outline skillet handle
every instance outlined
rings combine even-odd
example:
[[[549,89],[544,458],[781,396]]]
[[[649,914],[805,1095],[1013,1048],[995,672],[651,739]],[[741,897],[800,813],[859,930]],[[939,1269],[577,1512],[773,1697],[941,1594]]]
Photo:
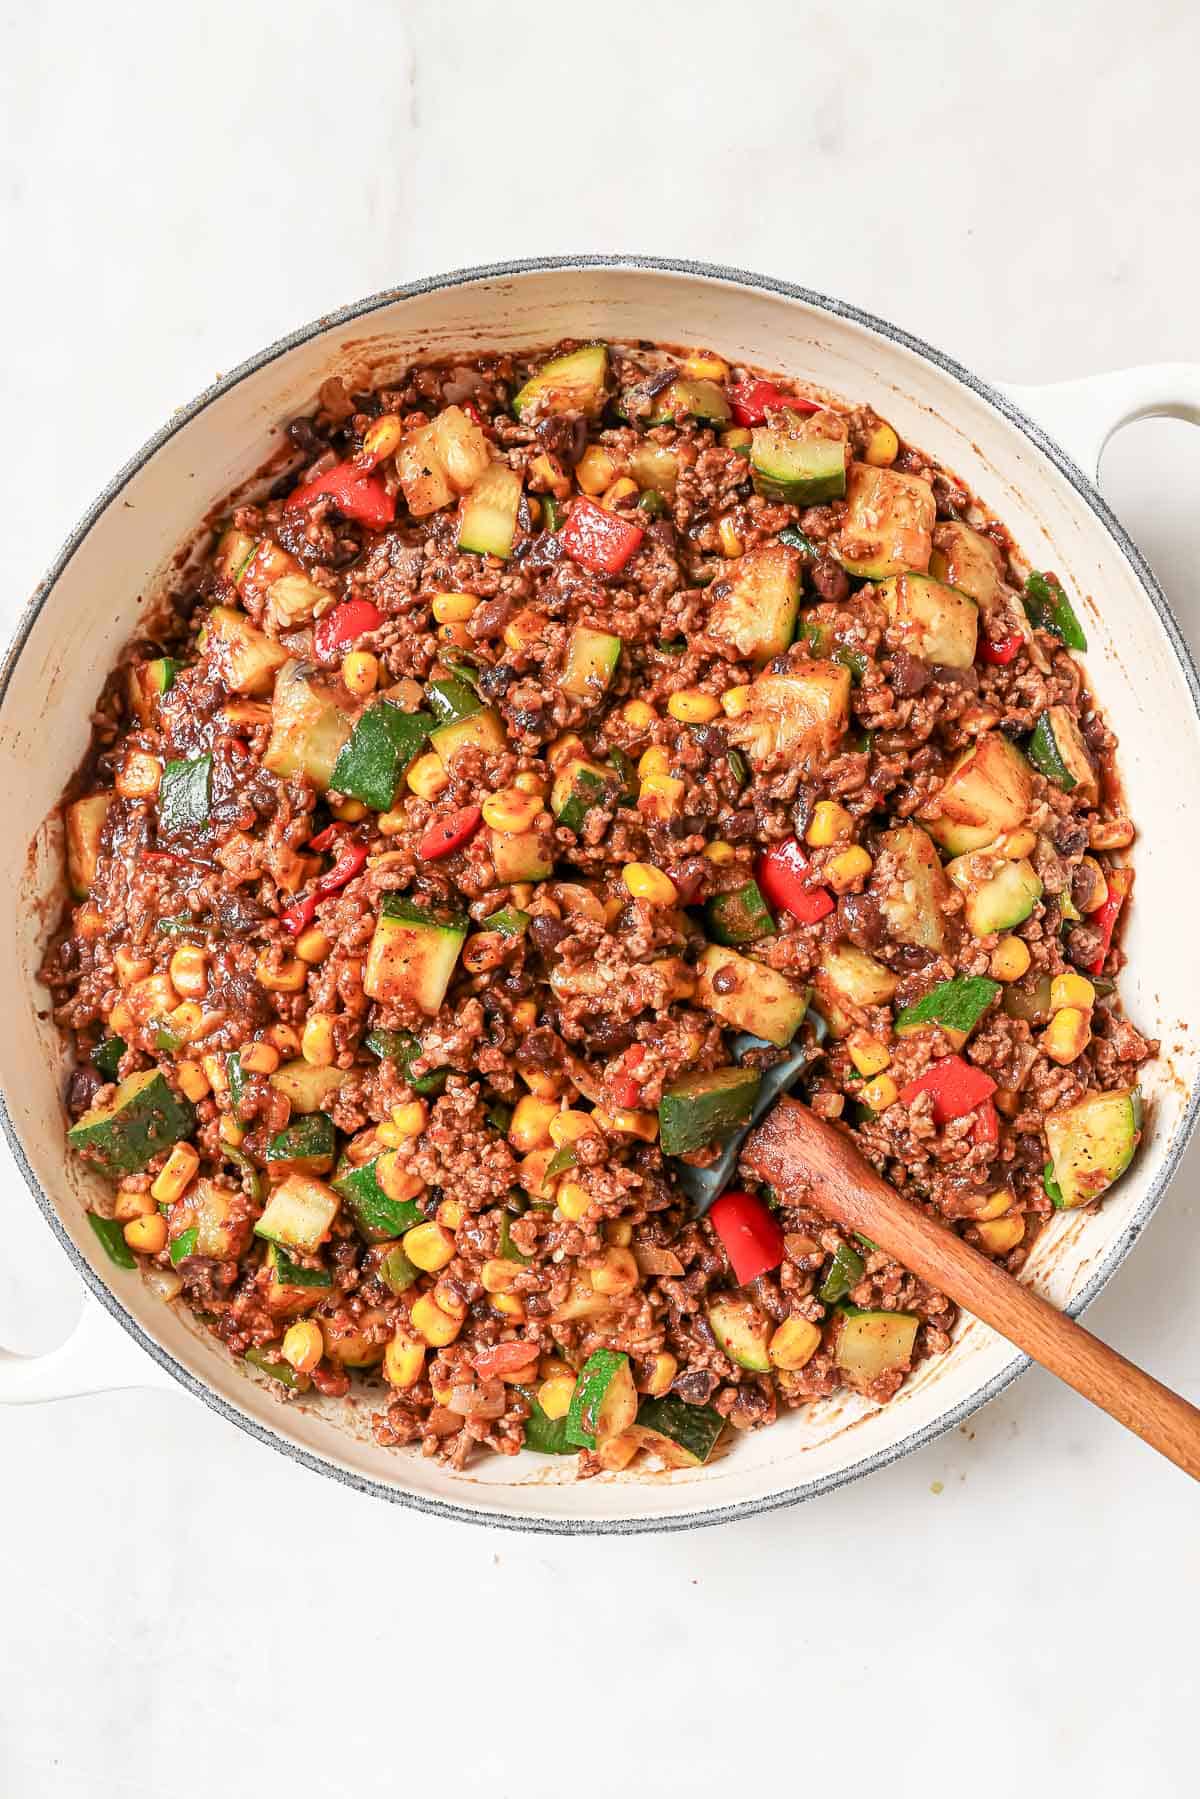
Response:
[[[88,1296],[72,1333],[58,1348],[40,1355],[23,1356],[0,1348],[0,1405],[38,1403],[136,1387],[164,1388],[179,1391],[176,1384],[93,1299]]]
[[[1120,427],[1143,418],[1165,416],[1200,424],[1200,363],[1165,363],[1113,371],[1070,381],[1040,386],[999,384],[1002,393],[1062,446],[1090,479],[1095,480],[1104,446]]]

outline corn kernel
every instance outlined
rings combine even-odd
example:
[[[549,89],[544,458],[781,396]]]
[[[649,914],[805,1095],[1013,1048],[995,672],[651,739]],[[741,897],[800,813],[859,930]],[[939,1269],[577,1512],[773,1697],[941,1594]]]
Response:
[[[631,1221],[625,1219],[614,1219],[606,1222],[604,1229],[605,1241],[611,1245],[624,1248],[629,1248],[632,1242],[633,1228]]]
[[[1023,1240],[1025,1227],[1024,1216],[1018,1214],[977,1223],[976,1228],[980,1243],[987,1252],[994,1255],[1003,1255],[1015,1248]]]
[[[605,1250],[601,1262],[589,1270],[591,1285],[596,1292],[612,1296],[619,1296],[633,1292],[639,1284],[640,1276],[636,1261],[628,1247],[613,1246]]]
[[[312,1320],[301,1320],[292,1324],[284,1334],[280,1351],[283,1360],[299,1373],[310,1373],[316,1368],[324,1353],[324,1341],[320,1327]]]
[[[390,413],[379,416],[373,420],[364,433],[361,453],[363,460],[373,466],[395,454],[400,445],[403,434],[403,423],[397,414]]]
[[[853,832],[854,821],[847,809],[834,801],[822,800],[814,807],[813,814],[805,834],[805,841],[812,847],[828,847]]]
[[[543,1100],[556,1100],[562,1090],[563,1076],[547,1070],[520,1070],[521,1076],[533,1094]]]
[[[382,835],[389,836],[402,834],[407,827],[407,815],[401,806],[378,815],[377,826]]]
[[[886,1045],[862,1029],[854,1029],[846,1040],[849,1055],[857,1071],[867,1079],[880,1073],[890,1065],[890,1054]]]
[[[135,954],[123,945],[115,951],[113,960],[118,979],[123,986],[131,985],[150,975],[153,965],[149,958]]]
[[[744,684],[726,689],[721,696],[721,707],[726,716],[735,718],[743,715],[750,707],[752,690],[750,685]]]
[[[168,970],[171,983],[182,997],[199,998],[207,990],[207,960],[205,952],[200,946],[188,943],[180,945],[171,957]]]
[[[136,1023],[132,1011],[125,1001],[117,1001],[108,1015],[107,1023],[111,1032],[126,1039],[136,1028]]]
[[[493,1308],[503,1316],[507,1317],[516,1322],[524,1321],[526,1315],[523,1301],[518,1295],[511,1293],[501,1293],[493,1296],[492,1301]]]
[[[528,467],[528,474],[531,480],[536,480],[544,489],[560,499],[565,499],[570,495],[571,482],[558,462],[547,454],[543,453],[533,458]]]
[[[451,623],[438,626],[436,630],[436,637],[439,645],[455,649],[470,651],[474,650],[474,640],[464,624]]]
[[[484,821],[493,829],[503,833],[518,833],[528,830],[543,809],[541,796],[524,792],[513,786],[488,795],[483,801],[481,809]]]
[[[1041,1038],[1041,1047],[1051,1059],[1062,1065],[1072,1062],[1084,1051],[1090,1038],[1090,1013],[1075,1007],[1067,1007],[1055,1012]]]
[[[298,1034],[291,1025],[283,1022],[276,1022],[267,1028],[264,1034],[265,1041],[277,1050],[281,1057],[294,1058],[300,1054],[300,1043]]]
[[[149,1189],[137,1189],[123,1185],[118,1187],[114,1200],[113,1215],[116,1220],[124,1224],[138,1217],[148,1216],[157,1211],[157,1204]]]
[[[213,1092],[220,1093],[227,1091],[228,1081],[225,1065],[225,1056],[217,1054],[210,1054],[202,1058],[201,1066]]]
[[[595,1127],[590,1114],[581,1111],[568,1109],[557,1113],[549,1122],[549,1136],[551,1143],[560,1148],[570,1146],[584,1136],[595,1133]]]
[[[341,665],[341,677],[346,688],[354,697],[365,698],[375,690],[379,676],[379,661],[375,655],[368,651],[352,650],[344,655]]]
[[[452,1317],[441,1309],[430,1294],[423,1294],[412,1306],[410,1316],[412,1326],[430,1347],[438,1348],[447,1346],[457,1338],[462,1327],[462,1321]]]
[[[1000,938],[992,953],[989,966],[993,977],[1003,982],[1011,982],[1020,979],[1028,970],[1031,964],[1031,954],[1023,940],[1015,936],[1007,935]]]
[[[333,945],[331,938],[319,927],[313,927],[301,933],[296,942],[296,952],[298,957],[307,964],[314,965],[323,962],[331,952]]]
[[[574,1376],[557,1376],[543,1381],[538,1390],[538,1403],[547,1417],[553,1420],[565,1417],[570,1408],[576,1385]]]
[[[189,1042],[203,1033],[205,1018],[203,1010],[197,1002],[188,1000],[174,1007],[167,1015],[167,1021],[174,1034],[184,1042]]]
[[[230,1114],[223,1114],[219,1122],[219,1134],[223,1143],[232,1148],[240,1148],[246,1134],[246,1127]]]
[[[449,778],[446,774],[440,759],[435,752],[429,752],[417,758],[409,765],[405,776],[409,789],[421,799],[431,800],[439,796],[449,786]]]
[[[861,1100],[871,1110],[878,1113],[885,1110],[894,1103],[898,1097],[897,1083],[889,1074],[883,1073],[863,1085],[860,1091]]]
[[[727,516],[720,518],[718,532],[722,553],[727,558],[739,558],[743,553],[743,544],[731,518]]]
[[[335,1053],[332,1016],[320,1013],[311,1013],[305,1022],[301,1037],[301,1051],[304,1061],[312,1066],[327,1067],[333,1064]]]
[[[273,1074],[278,1068],[280,1063],[279,1051],[271,1044],[266,1042],[253,1042],[244,1046],[239,1052],[239,1062],[242,1070],[247,1073]]]
[[[455,1251],[455,1240],[452,1234],[437,1222],[426,1222],[412,1228],[404,1234],[401,1241],[405,1255],[419,1268],[426,1272],[436,1272],[446,1266],[453,1258]]]
[[[723,446],[729,449],[747,449],[751,447],[753,439],[751,429],[744,427],[733,427],[721,432],[720,441]]]
[[[1054,977],[1051,984],[1050,1001],[1052,1012],[1066,1007],[1089,1009],[1095,1004],[1096,992],[1091,981],[1076,972],[1068,971]]]
[[[388,1152],[379,1158],[375,1165],[376,1180],[388,1198],[400,1203],[407,1200],[415,1199],[424,1191],[424,1183],[416,1173],[408,1169],[398,1160],[395,1148],[389,1148]],[[381,1142],[385,1140],[383,1133],[390,1127],[381,1124],[375,1131]]]
[[[1009,860],[1018,860],[1026,858],[1033,853],[1037,846],[1037,833],[1026,827],[1019,827],[1003,834],[992,847],[994,851]]]
[[[992,1220],[1004,1216],[1012,1208],[1013,1196],[1009,1188],[1001,1187],[986,1198],[973,1214],[974,1220]]]
[[[638,1384],[638,1390],[645,1395],[652,1397],[663,1397],[669,1391],[678,1369],[678,1362],[676,1357],[668,1352],[660,1352],[655,1356],[648,1372]]]
[[[196,1103],[208,1095],[211,1090],[209,1081],[201,1065],[187,1060],[176,1063],[176,1076],[180,1089],[189,1100]]]
[[[845,892],[869,875],[873,865],[870,854],[859,845],[853,845],[831,859],[824,872],[824,878],[827,884],[839,893]]]
[[[546,1169],[555,1152],[548,1142],[545,1147],[536,1149],[525,1155],[518,1166],[518,1176],[520,1184],[525,1191],[532,1196],[547,1197],[546,1178]]]
[[[532,1028],[536,1022],[537,1014],[537,1002],[531,999],[525,999],[518,1002],[512,1009],[512,1022],[514,1030],[518,1032],[525,1032]]]
[[[871,431],[864,453],[864,460],[873,467],[890,467],[896,459],[899,449],[899,442],[896,431],[885,422],[880,421]]]
[[[1089,843],[1091,848],[1102,850],[1121,849],[1129,846],[1134,840],[1134,828],[1129,820],[1120,818],[1096,820],[1089,828]]]
[[[616,466],[608,452],[598,444],[591,444],[586,448],[575,469],[575,479],[579,487],[587,494],[598,498],[610,488],[616,477]]]
[[[694,690],[682,690],[670,696],[667,707],[669,714],[678,721],[687,724],[701,724],[710,722],[721,714],[721,702],[717,697]]]
[[[730,866],[736,858],[736,853],[732,845],[722,840],[714,840],[705,846],[703,853],[704,857],[717,866]]]
[[[520,1265],[512,1261],[501,1258],[488,1258],[482,1265],[480,1272],[481,1284],[490,1295],[508,1291],[513,1285],[520,1270]]]
[[[425,1130],[428,1120],[428,1109],[424,1101],[418,1099],[392,1107],[391,1122],[401,1138],[405,1140],[417,1137]]]
[[[637,802],[638,810],[653,817],[668,819],[678,811],[684,792],[684,781],[666,774],[650,774],[641,780]]]
[[[535,795],[540,799],[544,799],[546,788],[546,784],[542,777],[533,771],[526,771],[518,774],[514,779],[512,787],[527,795]]]
[[[145,752],[134,750],[127,753],[116,776],[114,786],[121,797],[131,799],[150,798],[157,792],[161,781],[162,770],[157,758]]]
[[[423,1373],[426,1352],[424,1346],[409,1342],[396,1335],[386,1346],[382,1363],[384,1377],[390,1385],[402,1389],[410,1388],[417,1383]]]
[[[519,1099],[514,1109],[508,1132],[509,1143],[518,1154],[525,1155],[542,1148],[551,1142],[550,1124],[558,1115],[559,1109],[556,1098],[539,1098],[531,1093]]]
[[[331,807],[332,814],[339,822],[352,823],[360,822],[367,815],[367,808],[363,802],[357,799],[347,799]],[[319,868],[319,863],[315,866]]]
[[[286,960],[277,966],[272,965],[270,950],[264,950],[259,956],[256,966],[256,977],[260,985],[269,991],[282,992],[298,992],[304,989],[307,977],[307,969],[304,963],[294,958]]]
[[[541,638],[547,622],[543,615],[529,608],[524,608],[503,628],[503,639],[507,647],[516,654],[530,649]]]
[[[197,1152],[188,1142],[178,1142],[173,1147],[162,1169],[152,1184],[150,1191],[155,1201],[160,1204],[173,1203],[180,1198],[199,1168],[200,1158]]]
[[[678,901],[678,891],[669,876],[650,864],[635,862],[626,865],[623,871],[624,884],[633,898],[643,900],[652,905],[671,906]]]
[[[564,1180],[559,1185],[556,1196],[557,1208],[569,1222],[577,1222],[585,1216],[591,1204],[591,1197],[586,1187],[576,1180]]]
[[[768,1357],[773,1366],[786,1370],[793,1371],[803,1368],[819,1347],[821,1340],[821,1329],[816,1323],[794,1314],[782,1322],[772,1335],[768,1348]]]
[[[123,1233],[126,1244],[133,1250],[143,1254],[156,1255],[166,1247],[168,1232],[167,1221],[160,1213],[134,1218],[123,1226]]]
[[[476,596],[459,592],[446,592],[435,595],[432,605],[433,618],[439,623],[465,623],[477,609],[480,602]]]
[[[647,749],[640,758],[637,767],[639,779],[644,780],[653,776],[667,774],[670,764],[669,752],[663,747],[655,745]]]
[[[622,707],[621,713],[622,721],[634,731],[641,732],[649,730],[657,720],[657,712],[644,700],[631,700]]]
[[[683,365],[684,374],[692,379],[706,379],[720,382],[726,380],[729,374],[729,367],[721,358],[711,351],[697,351],[687,356]]]
[[[623,1108],[618,1108],[604,1115],[608,1128],[620,1134],[634,1135],[645,1141],[652,1142],[657,1139],[659,1122],[657,1113]]]
[[[619,477],[602,496],[601,503],[606,510],[615,510],[620,502],[639,492],[637,482],[627,477]]]

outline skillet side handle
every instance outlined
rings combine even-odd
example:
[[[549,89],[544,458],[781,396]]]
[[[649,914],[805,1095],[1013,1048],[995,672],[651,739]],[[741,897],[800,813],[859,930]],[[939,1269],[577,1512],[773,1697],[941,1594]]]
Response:
[[[93,1299],[88,1296],[72,1333],[58,1348],[40,1355],[23,1356],[0,1348],[0,1405],[41,1403],[136,1387],[162,1388],[178,1391],[176,1384]]]
[[[1162,416],[1180,418],[1200,426],[1200,363],[1165,363],[1113,371],[1081,379],[1041,386],[999,384],[1001,392],[1068,452],[1084,473],[1094,482],[1105,445],[1118,429],[1139,419]]]

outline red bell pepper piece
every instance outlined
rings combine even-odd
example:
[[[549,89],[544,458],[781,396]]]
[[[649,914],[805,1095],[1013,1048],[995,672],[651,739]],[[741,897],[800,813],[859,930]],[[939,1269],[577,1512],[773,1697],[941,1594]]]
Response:
[[[319,879],[313,892],[281,914],[281,921],[290,934],[297,935],[311,924],[319,900],[337,892],[359,873],[366,863],[368,852],[366,844],[351,843],[346,845],[332,868]],[[326,840],[334,827],[320,833],[313,843]]]
[[[281,915],[281,922],[286,930],[293,935],[298,935],[312,923],[319,896],[315,891],[285,910]]]
[[[763,895],[769,904],[787,910],[802,923],[809,924],[817,922],[834,910],[835,900],[827,889],[806,885],[806,877],[811,868],[811,860],[796,838],[789,838],[771,849],[759,858],[756,869],[756,880]]]
[[[437,820],[423,837],[418,848],[418,854],[424,860],[435,860],[454,852],[470,840],[481,824],[482,816],[480,807],[472,806],[448,814]]]
[[[644,532],[641,526],[585,498],[575,501],[559,539],[566,554],[583,567],[593,572],[615,574],[621,570],[642,542]]]
[[[1024,639],[1020,632],[1016,632],[996,641],[985,636],[980,640],[979,657],[986,663],[993,666],[1005,666],[1013,660],[1023,645]]]
[[[336,660],[344,648],[365,633],[379,629],[384,621],[384,615],[370,600],[354,599],[340,604],[323,617],[317,625],[314,635],[314,648],[318,658],[326,662]]]
[[[801,414],[810,414],[820,410],[819,404],[784,392],[773,383],[764,379],[747,379],[735,384],[730,390],[730,403],[736,423],[744,428],[764,424],[767,410],[785,408]]]
[[[365,472],[350,461],[335,465],[292,493],[286,503],[287,510],[297,510],[319,496],[328,495],[344,516],[375,530],[381,530],[394,521],[396,509],[396,495],[388,491],[382,478],[375,473]]]
[[[999,1140],[999,1123],[997,1111],[993,1102],[989,1097],[977,1108],[972,1131],[973,1142],[977,1145],[985,1144],[995,1146]]]
[[[1091,916],[1089,922],[1101,931],[1103,941],[1100,953],[1087,967],[1088,975],[1101,975],[1111,945],[1116,923],[1133,882],[1132,870],[1117,867],[1107,872],[1107,894],[1104,902]]]
[[[348,828],[344,823],[336,822],[328,825],[320,832],[310,839],[307,847],[321,853],[325,852],[333,848],[337,841],[339,835]]]
[[[501,1342],[474,1354],[471,1359],[476,1372],[480,1377],[485,1379],[515,1375],[539,1358],[538,1344],[527,1341]]]
[[[637,1109],[641,1102],[641,1088],[632,1072],[644,1062],[646,1053],[644,1045],[635,1043],[624,1052],[619,1069],[609,1080],[609,1088],[616,1106],[625,1109]]]
[[[760,1199],[746,1192],[733,1190],[723,1193],[710,1208],[709,1217],[721,1241],[740,1285],[744,1285],[781,1264],[784,1251],[784,1235],[781,1226]]]
[[[471,401],[464,401],[461,408],[468,418],[477,426],[482,427],[485,423],[484,417],[478,408]]]
[[[960,1055],[950,1055],[935,1062],[921,1075],[901,1089],[899,1097],[907,1104],[926,1090],[932,1094],[932,1111],[934,1122],[941,1126],[978,1108],[996,1089],[997,1083],[982,1070],[966,1062]]]

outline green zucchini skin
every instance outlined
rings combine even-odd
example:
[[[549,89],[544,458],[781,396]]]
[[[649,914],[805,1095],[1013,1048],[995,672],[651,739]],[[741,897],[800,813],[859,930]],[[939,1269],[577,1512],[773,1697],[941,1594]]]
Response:
[[[1140,1090],[1134,1088],[1087,1093],[1071,1106],[1045,1117],[1045,1133],[1051,1153],[1050,1171],[1058,1191],[1053,1203],[1060,1209],[1072,1209],[1098,1198],[1126,1171],[1132,1160],[1142,1132],[1143,1112]]]
[[[90,1059],[96,1069],[106,1080],[114,1082],[118,1079],[119,1064],[127,1048],[125,1041],[118,1036],[113,1035],[106,1038],[93,1049]]]
[[[446,1069],[435,1070],[415,1079],[410,1072],[411,1065],[422,1053],[421,1043],[412,1033],[376,1027],[364,1039],[365,1047],[382,1060],[391,1060],[396,1062],[407,1085],[419,1096],[437,1096],[444,1090],[448,1073]]]
[[[577,625],[572,632],[568,644],[566,659],[560,684],[564,692],[581,699],[601,699],[612,680],[620,660],[622,642],[619,637]]]
[[[524,935],[531,921],[531,914],[522,909],[510,906],[505,906],[483,920],[483,929],[498,932],[502,935],[512,937]]]
[[[529,378],[513,398],[512,409],[517,418],[524,421],[540,413],[580,412],[586,417],[598,417],[604,407],[609,365],[609,352],[607,344],[595,343],[551,359]]]
[[[295,1370],[286,1362],[274,1359],[263,1349],[251,1348],[245,1352],[243,1360],[260,1372],[289,1389],[297,1391],[307,1391],[310,1384],[309,1378]]]
[[[507,560],[512,554],[522,490],[522,478],[505,464],[497,462],[489,465],[461,502],[458,538],[458,549]]]
[[[664,1397],[643,1399],[638,1410],[637,1429],[648,1447],[656,1448],[675,1466],[701,1466],[709,1459],[724,1429],[725,1421],[711,1406],[691,1406],[673,1394]]]
[[[707,901],[705,909],[706,928],[709,939],[721,945],[738,947],[776,934],[775,921],[755,881],[751,879],[741,887],[731,892],[714,896]]]
[[[733,1066],[681,1077],[664,1090],[659,1109],[660,1146],[664,1155],[681,1155],[724,1139],[750,1120],[761,1083],[761,1075],[757,1070]]]
[[[591,808],[610,802],[613,796],[616,777],[614,771],[579,759],[573,762],[556,777],[551,794],[551,809],[558,824],[578,835]]]
[[[368,953],[363,984],[368,998],[389,1003],[399,1002],[414,1005],[432,1017],[438,1012],[456,967],[460,950],[467,934],[467,920],[458,914],[422,905],[392,892],[384,897]]]
[[[332,1119],[324,1113],[315,1112],[293,1120],[269,1141],[265,1159],[272,1164],[285,1163],[304,1172],[323,1174],[332,1167],[336,1144],[336,1134]]]
[[[115,1219],[104,1218],[89,1211],[86,1215],[95,1234],[113,1263],[122,1269],[131,1270],[137,1267],[136,1259],[125,1240],[121,1223]]]
[[[381,1257],[378,1267],[379,1278],[393,1295],[399,1296],[419,1280],[421,1271],[410,1261],[400,1245],[396,1243]]]
[[[435,728],[448,724],[458,723],[483,709],[482,703],[473,689],[468,683],[457,677],[451,677],[429,681],[425,691]]]
[[[1080,790],[1080,797],[1094,801],[1098,790],[1097,777],[1081,733],[1071,713],[1064,706],[1052,706],[1040,714],[1025,749],[1029,759],[1042,775],[1065,792]]]
[[[110,1176],[140,1172],[161,1152],[192,1133],[195,1127],[195,1111],[188,1101],[175,1094],[159,1070],[150,1070],[130,1076],[120,1084],[112,1101],[85,1114],[67,1132],[68,1145],[89,1165]]]
[[[524,1448],[534,1453],[549,1455],[574,1455],[577,1447],[567,1436],[567,1416],[551,1420],[540,1405],[535,1387],[522,1386],[517,1388],[530,1410],[525,1423]]]
[[[208,826],[211,813],[211,788],[213,757],[207,753],[198,757],[168,761],[163,768],[158,797],[158,826],[161,835],[171,836],[188,829],[200,830]]]
[[[272,1281],[279,1286],[326,1289],[332,1287],[332,1276],[326,1268],[313,1268],[296,1262],[280,1244],[271,1243],[268,1250],[268,1260],[272,1273]]]
[[[358,721],[332,769],[330,788],[358,799],[377,812],[391,811],[403,772],[427,744],[435,722],[431,713],[406,713],[392,701],[382,699],[369,706]]]
[[[784,412],[785,425],[768,424],[753,429],[750,460],[755,488],[761,496],[807,506],[846,495],[846,440],[816,435],[796,414]]]
[[[822,1303],[833,1305],[843,1299],[862,1278],[865,1271],[865,1262],[846,1242],[840,1242],[818,1294]]]
[[[404,1232],[424,1221],[424,1214],[414,1200],[396,1201],[383,1192],[376,1177],[376,1162],[356,1166],[345,1163],[332,1183],[333,1189],[344,1201],[360,1233],[368,1243],[383,1242],[402,1236]]]
[[[768,1374],[771,1366],[768,1351],[772,1323],[753,1301],[733,1295],[723,1295],[711,1302],[707,1310],[708,1321],[721,1348],[735,1365],[752,1372]]]
[[[593,1352],[580,1372],[566,1418],[565,1436],[568,1442],[579,1448],[595,1449],[598,1441],[604,1441],[603,1412],[617,1386],[627,1386],[630,1394],[634,1391],[628,1355],[603,1348]]]

